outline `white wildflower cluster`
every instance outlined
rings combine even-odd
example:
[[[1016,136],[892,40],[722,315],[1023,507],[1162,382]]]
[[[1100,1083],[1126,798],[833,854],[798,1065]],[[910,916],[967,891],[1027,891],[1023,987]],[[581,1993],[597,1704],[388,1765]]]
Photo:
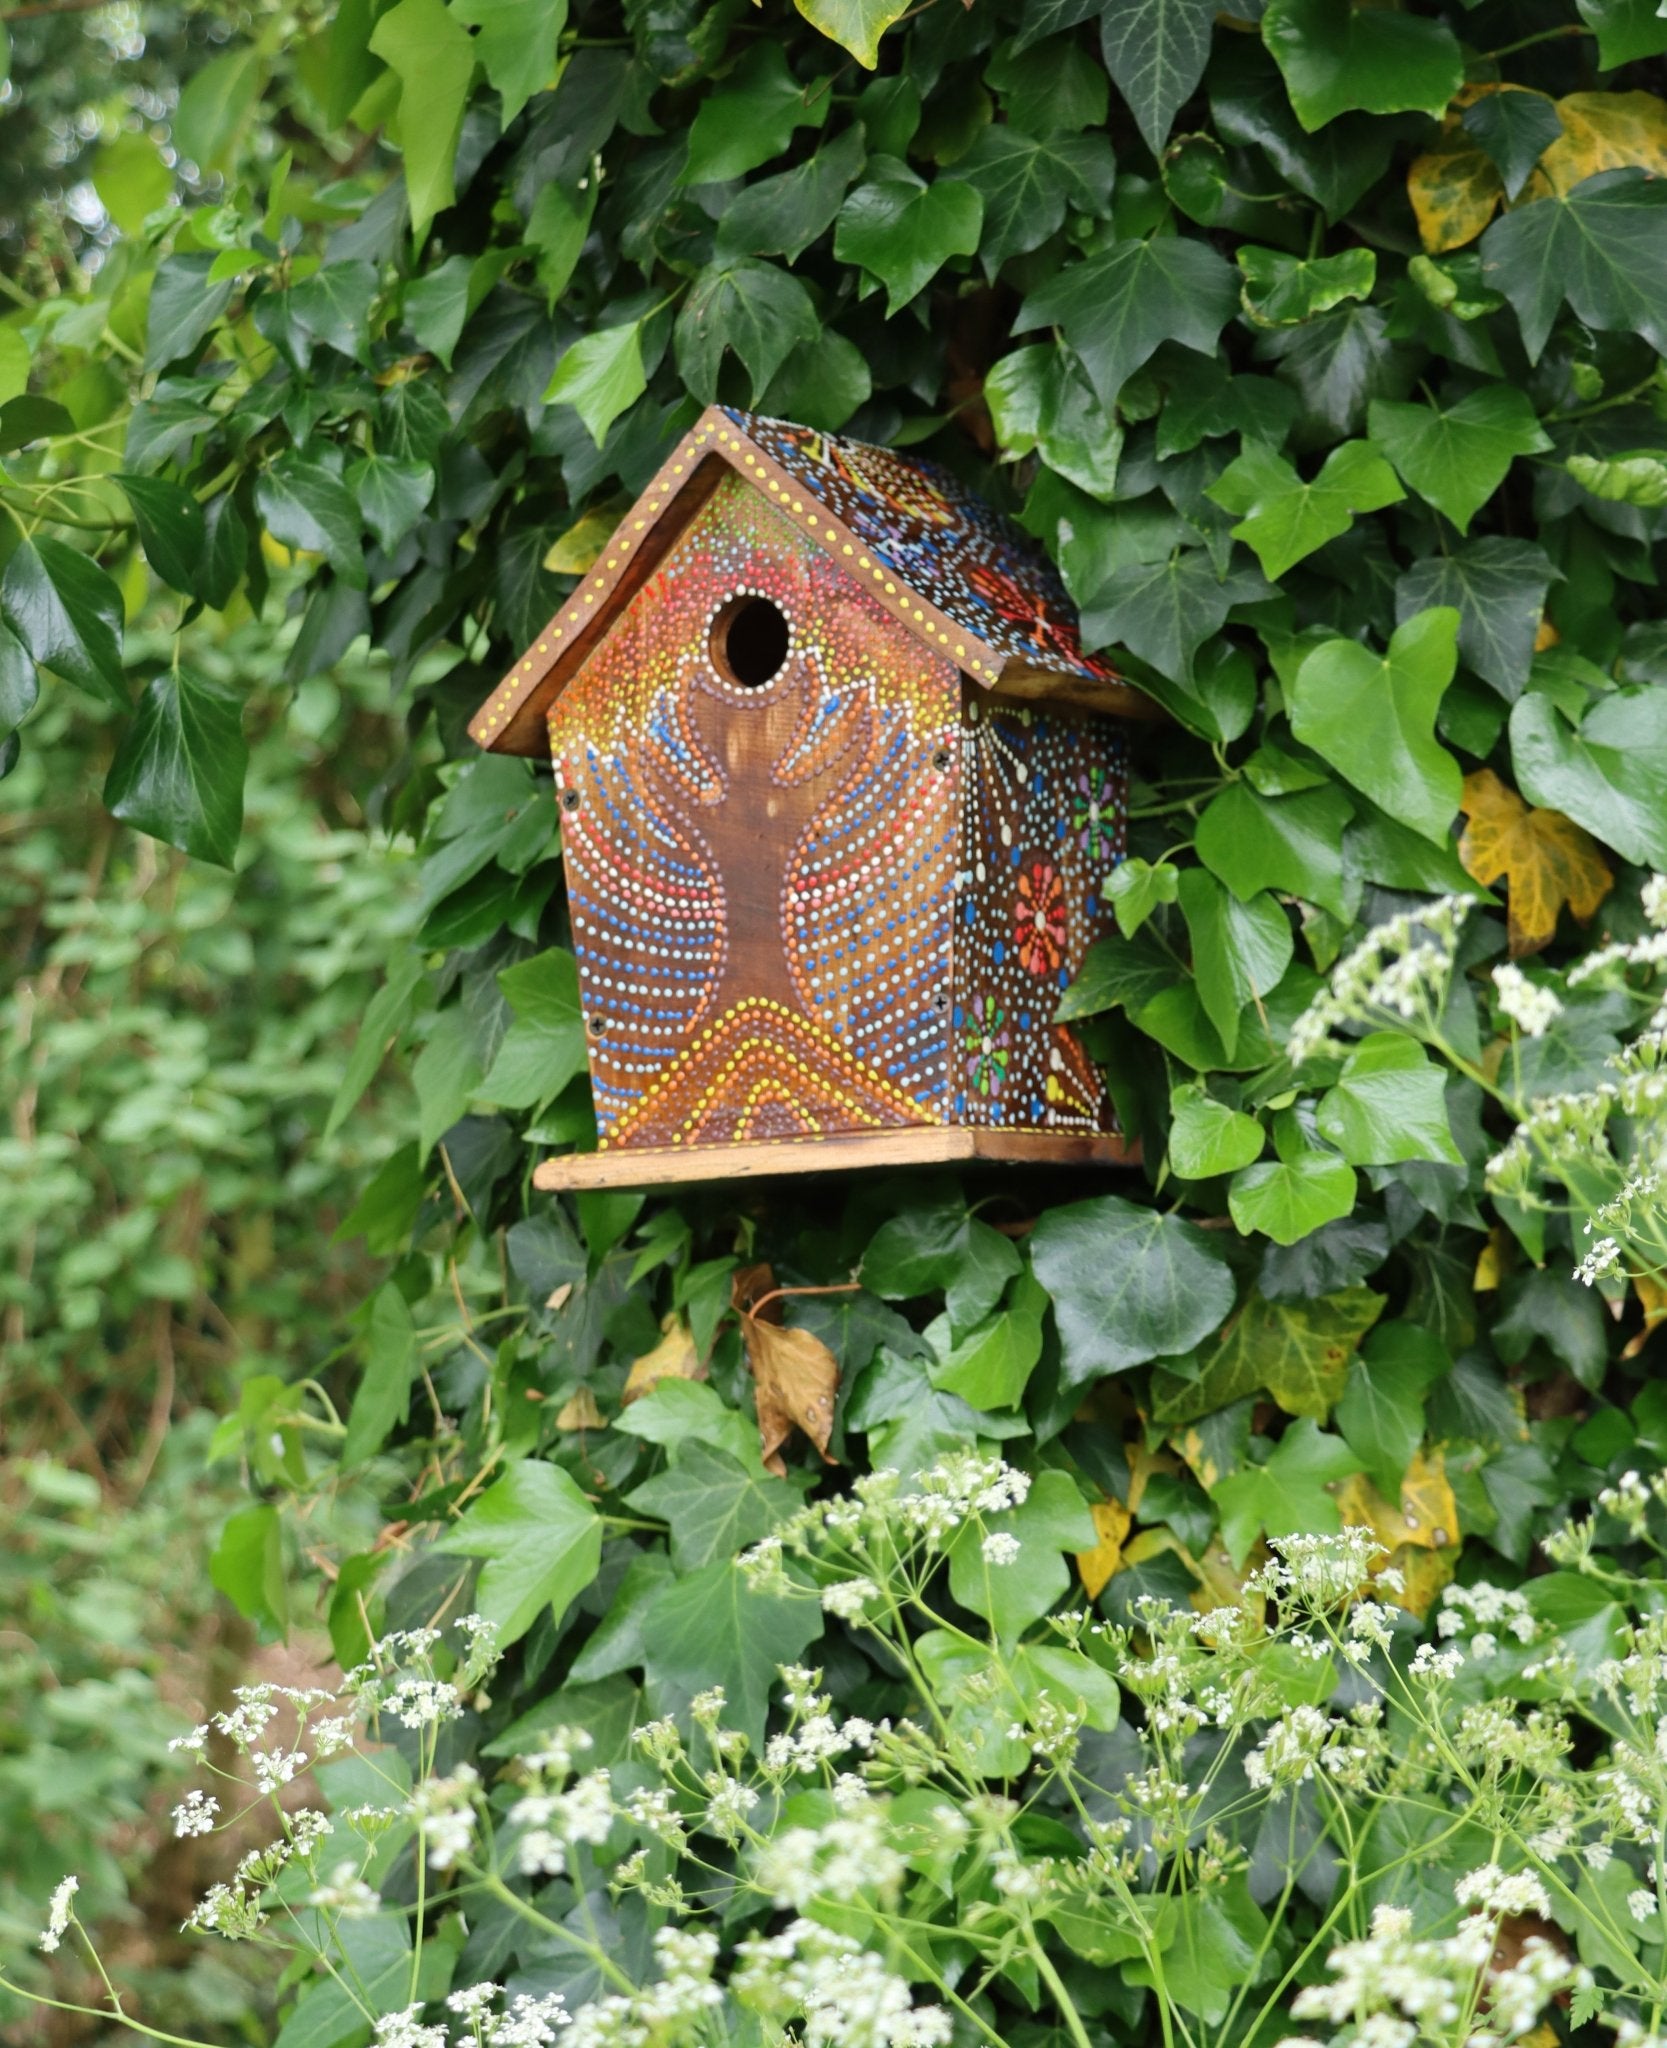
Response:
[[[1444,1939],[1414,1939],[1410,1912],[1387,1904],[1375,1908],[1368,1938],[1339,1946],[1327,1958],[1332,1980],[1301,1989],[1292,2004],[1297,2018],[1326,2020],[1343,2031],[1333,2037],[1333,2048],[1412,2048],[1415,2041],[1444,2039],[1469,2015],[1466,2048],[1486,2048],[1521,2039],[1555,1998],[1589,1981],[1586,1972],[1557,1946],[1538,1936],[1528,1936],[1510,1965],[1494,1967],[1499,1920],[1509,1913],[1544,1911],[1545,1891],[1531,1875],[1502,1873],[1494,1866],[1459,1880],[1459,1900],[1476,1908]]]
[[[839,1619],[854,1621],[860,1619],[881,1597],[880,1587],[870,1578],[863,1576],[830,1584],[821,1590],[821,1603],[825,1611]]]
[[[477,1824],[476,1804],[481,1783],[478,1771],[466,1762],[449,1775],[433,1775],[421,1781],[414,1789],[408,1806],[426,1850],[430,1868],[447,1871],[469,1855],[473,1847]]]
[[[983,1560],[988,1564],[997,1567],[1004,1567],[1016,1562],[1020,1554],[1022,1546],[1019,1538],[1006,1531],[996,1531],[984,1536],[981,1548]]]
[[[374,1917],[381,1907],[381,1897],[363,1878],[351,1860],[343,1860],[334,1866],[323,1881],[307,1896],[307,1904],[337,1919],[357,1919]]]
[[[1442,1640],[1465,1639],[1470,1656],[1485,1662],[1495,1654],[1501,1634],[1521,1645],[1533,1644],[1540,1630],[1526,1595],[1519,1590],[1502,1588],[1484,1580],[1470,1585],[1449,1584],[1442,1590],[1440,1610],[1436,1618],[1436,1632]]]
[[[1247,1589],[1286,1604],[1320,1612],[1356,1597],[1371,1581],[1373,1565],[1384,1555],[1382,1543],[1371,1530],[1351,1526],[1335,1534],[1273,1536],[1268,1540],[1273,1557],[1248,1578]]]
[[[1493,967],[1492,975],[1499,1011],[1523,1036],[1540,1038],[1563,1013],[1563,1004],[1551,988],[1531,981],[1517,965],[1507,962]]]
[[[670,1925],[659,1928],[653,1943],[659,1974],[653,1981],[629,1992],[592,2000],[577,2012],[563,2038],[565,2048],[642,2048],[642,2043],[702,2038],[700,2030],[707,2018],[723,2004],[723,1989],[713,1979],[720,1952],[719,1938],[708,1932]]]
[[[795,2035],[809,2048],[942,2048],[953,2038],[950,2017],[940,2006],[913,2006],[908,1983],[887,1969],[882,1959],[847,1937],[800,1918],[778,1934],[742,1942],[733,1988],[741,2003],[781,2027],[796,2019]]]
[[[1613,944],[1594,950],[1571,968],[1567,978],[1571,987],[1606,976],[1611,977],[1631,966],[1642,966],[1653,969],[1667,963],[1667,877],[1653,873],[1644,884],[1642,906],[1646,918],[1655,929],[1636,941]]]
[[[52,1953],[57,1951],[74,1915],[72,1902],[79,1889],[79,1878],[71,1875],[62,1879],[50,1896],[48,1907],[48,1924],[39,1939],[38,1945],[42,1952]]]
[[[768,1840],[759,1855],[758,1882],[779,1906],[805,1911],[818,1897],[841,1900],[870,1895],[890,1896],[902,1880],[907,1864],[890,1843],[883,1803],[866,1798],[861,1806],[839,1814],[819,1827],[788,1827]]]
[[[176,1838],[187,1838],[209,1834],[213,1831],[216,1816],[220,1810],[218,1801],[199,1789],[192,1789],[173,1810]]]
[[[464,2021],[456,2036],[458,2048],[473,2042],[480,2048],[547,2048],[572,2021],[562,1997],[557,1992],[536,1996],[521,1992],[504,2008],[495,2009],[503,1995],[501,1985],[484,1982],[452,1992],[445,2001],[447,2009]]]
[[[1622,1259],[1621,1247],[1614,1237],[1606,1236],[1597,1240],[1573,1269],[1573,1277],[1588,1288],[1620,1267]]]
[[[1271,1791],[1278,1798],[1289,1789],[1310,1779],[1335,1730],[1342,1726],[1318,1708],[1308,1705],[1288,1706],[1244,1760],[1245,1777],[1255,1789]]]
[[[562,1875],[568,1870],[568,1850],[577,1843],[599,1845],[606,1840],[616,1818],[609,1771],[600,1768],[576,1780],[569,1788],[560,1788],[568,1767],[545,1768],[538,1756],[519,1760],[530,1786],[511,1807],[508,1816],[511,1825],[525,1830],[519,1840],[519,1867],[528,1875]]]
[[[1471,894],[1449,895],[1379,924],[1334,968],[1328,984],[1292,1027],[1286,1048],[1293,1067],[1340,1050],[1336,1035],[1352,1027],[1379,1025],[1391,1020],[1434,1023],[1444,1005],[1460,929],[1477,899]]]

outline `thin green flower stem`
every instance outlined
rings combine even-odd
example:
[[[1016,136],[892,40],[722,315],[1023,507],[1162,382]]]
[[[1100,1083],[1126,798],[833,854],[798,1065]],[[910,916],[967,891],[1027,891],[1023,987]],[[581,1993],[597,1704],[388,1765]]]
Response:
[[[1090,2037],[1064,1982],[1036,1935],[1033,1919],[1027,1910],[1023,1922],[1023,1932],[1026,1945],[1043,1979],[1052,1991],[1056,2006],[1077,2048],[1094,2048]]]
[[[494,1870],[481,1873],[482,1886],[488,1894],[530,1924],[567,1942],[580,1952],[589,1956],[601,1973],[622,1991],[629,1994],[637,1988],[632,1979],[619,1967],[596,1941],[587,1941],[567,1927],[551,1919],[514,1893]]]
[[[1483,62],[1494,62],[1532,47],[1571,36],[1588,35],[1594,33],[1585,22],[1560,24],[1525,36],[1511,43],[1483,53]]]
[[[427,1854],[423,1828],[419,1819],[414,1841],[416,1889],[408,2004],[416,2004],[423,1944],[426,1897]],[[431,1776],[436,1732],[432,1725],[424,1730],[419,1742],[419,1784]]]
[[[170,2048],[215,2048],[215,2044],[206,2042],[196,2037],[186,2037],[159,2030],[129,2016],[118,2006],[112,2010],[57,1999],[31,1991],[12,1981],[0,1970],[0,1988],[34,2005],[115,2022],[128,2030],[155,2041],[170,2044]]]

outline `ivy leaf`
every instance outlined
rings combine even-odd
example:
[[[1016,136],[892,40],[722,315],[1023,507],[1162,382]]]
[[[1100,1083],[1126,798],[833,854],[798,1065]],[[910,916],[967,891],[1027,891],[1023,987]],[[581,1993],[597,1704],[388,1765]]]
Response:
[[[1445,23],[1351,4],[1349,0],[1270,0],[1262,18],[1262,35],[1284,76],[1293,109],[1303,127],[1311,132],[1354,108],[1377,115],[1416,110],[1439,118],[1464,81],[1464,59],[1458,42]]]
[[[1563,905],[1583,924],[1595,915],[1613,885],[1613,876],[1589,834],[1560,811],[1530,808],[1488,768],[1465,777],[1462,804],[1468,820],[1459,843],[1459,856],[1467,871],[1486,887],[1504,879],[1507,883],[1509,948],[1512,959],[1539,950],[1553,939]]]
[[[1029,346],[1007,353],[986,374],[983,394],[1004,453],[1016,459],[1036,451],[1050,468],[1096,498],[1108,501],[1114,494],[1123,434],[1114,416],[1103,408],[1075,358],[1066,350],[1051,346]]]
[[[1118,929],[1124,939],[1130,939],[1160,905],[1177,901],[1179,876],[1177,868],[1165,860],[1152,864],[1137,856],[1121,860],[1104,885],[1105,898],[1113,905]]]
[[[1235,271],[1203,241],[1185,237],[1155,238],[1149,241],[1124,242],[1056,274],[1025,300],[1014,323],[1015,333],[1056,324],[1082,361],[1103,404],[1113,407],[1127,379],[1167,340],[1207,355],[1213,354],[1219,333],[1237,308]]]
[[[759,1470],[748,1469],[723,1450],[695,1440],[678,1451],[676,1462],[625,1496],[629,1507],[666,1522],[673,1561],[680,1573],[729,1559],[759,1540],[802,1505],[804,1474],[797,1485]]]
[[[1548,696],[1524,695],[1513,708],[1510,721],[1512,764],[1519,788],[1533,804],[1563,812],[1628,861],[1667,870],[1667,690],[1643,686],[1618,689],[1592,706],[1576,733]]]
[[[1153,1419],[1172,1429],[1266,1390],[1287,1414],[1323,1420],[1342,1395],[1351,1355],[1385,1308],[1384,1298],[1361,1285],[1308,1301],[1272,1302],[1253,1291],[1193,1381],[1165,1372],[1154,1377]]]
[[[1046,1298],[1032,1276],[1022,1276],[1009,1303],[961,1337],[953,1336],[927,1369],[933,1385],[966,1401],[974,1409],[989,1412],[1016,1407],[1042,1352]]]
[[[1273,1123],[1277,1160],[1249,1165],[1235,1174],[1228,1191],[1229,1209],[1236,1227],[1245,1232],[1259,1231],[1280,1245],[1289,1245],[1352,1211],[1357,1187],[1355,1170],[1338,1155],[1312,1146],[1290,1112],[1282,1111]]]
[[[1598,68],[1608,70],[1667,51],[1667,21],[1663,21],[1649,0],[1576,0],[1579,15],[1595,33],[1598,41]]]
[[[1552,446],[1526,393],[1506,385],[1490,385],[1471,392],[1447,409],[1377,399],[1369,408],[1369,430],[1406,484],[1450,519],[1463,535],[1471,519],[1501,485],[1516,455],[1543,452]]]
[[[407,1418],[410,1392],[417,1361],[415,1330],[410,1309],[396,1285],[387,1281],[372,1297],[366,1322],[361,1375],[355,1392],[340,1455],[343,1467],[356,1467],[381,1448],[392,1429]]]
[[[1101,41],[1106,66],[1132,114],[1151,153],[1161,159],[1177,111],[1199,86],[1209,56],[1214,18],[1213,0],[1122,0],[1101,13]]]
[[[1206,869],[1193,868],[1179,876],[1179,899],[1192,942],[1194,971],[1199,997],[1230,1061],[1237,1054],[1240,1013],[1278,984],[1292,958],[1293,942],[1289,919],[1274,897],[1265,894],[1241,901]]]
[[[270,534],[290,547],[322,554],[350,588],[365,589],[369,580],[361,542],[361,521],[356,501],[341,478],[321,464],[306,460],[292,451],[281,456],[256,480],[255,503]]]
[[[1462,796],[1462,775],[1457,762],[1434,739],[1435,712],[1456,668],[1457,611],[1444,607],[1422,612],[1398,628],[1382,658],[1353,640],[1331,639],[1307,655],[1291,681],[1287,696],[1293,732],[1388,813],[1444,847]]]
[[[486,1559],[475,1593],[475,1609],[497,1626],[499,1645],[508,1646],[521,1638],[548,1608],[559,1616],[596,1576],[601,1558],[602,1523],[596,1511],[569,1474],[553,1463],[525,1459],[494,1483],[438,1541],[437,1548],[448,1553]]]
[[[0,619],[0,759],[4,759],[5,748],[34,707],[39,695],[39,680],[35,665],[23,643],[5,622]],[[9,772],[9,762],[1,772]]]
[[[944,177],[929,186],[897,159],[873,158],[868,165],[871,176],[844,201],[836,223],[834,249],[837,260],[858,265],[888,288],[888,316],[912,300],[953,255],[972,255],[978,249],[984,206],[982,194],[968,183]]]
[[[1321,906],[1343,920],[1350,916],[1339,853],[1343,831],[1354,813],[1350,799],[1334,785],[1271,796],[1260,793],[1241,778],[1215,797],[1200,817],[1194,844],[1200,860],[1243,901],[1275,889]]]
[[[1341,1438],[1324,1433],[1313,1419],[1302,1418],[1292,1423],[1262,1466],[1243,1466],[1221,1478],[1211,1492],[1220,1514],[1222,1542],[1236,1570],[1240,1570],[1260,1535],[1337,1533],[1342,1528],[1342,1516],[1329,1489],[1362,1466],[1359,1458]]]
[[[1159,562],[1127,564],[1098,585],[1081,601],[1081,628],[1085,647],[1121,645],[1174,681],[1184,685],[1192,680],[1197,649],[1220,630],[1234,604],[1255,602],[1268,594],[1263,578],[1245,567],[1219,575],[1206,548],[1177,548]]]
[[[214,257],[205,251],[171,255],[158,268],[151,287],[148,305],[144,367],[155,370],[193,353],[229,305],[234,286],[232,280],[208,281]]]
[[[724,210],[716,232],[719,251],[759,256],[780,255],[792,263],[829,228],[864,161],[865,145],[863,127],[855,122],[792,169],[748,185]]]
[[[368,347],[369,310],[380,286],[376,266],[366,260],[329,263],[284,294],[290,336],[298,368],[308,368],[313,344],[328,346],[346,357],[362,360]]]
[[[1416,1042],[1393,1032],[1374,1032],[1359,1042],[1347,1055],[1340,1078],[1320,1099],[1316,1119],[1320,1132],[1354,1165],[1390,1165],[1419,1158],[1463,1164],[1451,1134],[1445,1099],[1445,1077]]]
[[[480,1100],[503,1107],[525,1109],[550,1100],[587,1067],[588,1061],[576,964],[571,953],[553,948],[500,972],[497,983],[515,1016],[485,1079],[474,1092]]]
[[[993,1309],[1011,1278],[1022,1270],[1022,1260],[1008,1238],[968,1212],[963,1201],[954,1199],[912,1207],[880,1228],[864,1253],[859,1273],[865,1287],[885,1299],[904,1299],[942,1289],[953,1326],[964,1331],[976,1325]]]
[[[1434,607],[1454,607],[1459,611],[1458,651],[1463,660],[1509,701],[1516,700],[1528,678],[1547,592],[1557,572],[1543,549],[1530,542],[1488,534],[1465,545],[1414,564],[1397,580],[1395,596],[1398,624]]]
[[[1327,257],[1299,257],[1277,250],[1244,243],[1234,252],[1245,281],[1239,294],[1246,314],[1261,327],[1300,324],[1350,299],[1368,300],[1376,283],[1376,255],[1362,246]]]
[[[195,71],[183,88],[171,120],[172,138],[178,149],[204,172],[228,171],[238,142],[260,102],[266,71],[265,55],[258,41],[226,50]]]
[[[1213,1237],[1176,1217],[1110,1196],[1047,1210],[1030,1238],[1031,1267],[1052,1299],[1063,1352],[1061,1374],[1067,1386],[1077,1387],[1159,1357],[1186,1353],[1221,1323],[1233,1304],[1234,1282],[1223,1252]]]
[[[1429,256],[1464,247],[1484,231],[1503,200],[1503,184],[1490,157],[1461,131],[1445,130],[1432,149],[1419,154],[1407,173],[1407,191],[1417,223],[1422,247]]]
[[[572,404],[599,449],[613,422],[639,399],[647,388],[641,349],[641,321],[599,329],[574,343],[558,362],[544,395],[546,403]]]
[[[1548,147],[1562,137],[1564,127],[1552,99],[1528,89],[1502,89],[1483,93],[1461,112],[1462,126],[1497,168],[1505,198],[1513,204]]]
[[[123,607],[120,591],[110,577],[86,556],[47,536],[34,541],[21,541],[11,556],[0,582],[0,615],[35,663],[125,712],[130,705],[122,672],[121,642]]]
[[[199,594],[207,543],[204,513],[194,494],[177,483],[161,478],[120,475],[117,479],[129,501],[146,559],[163,581],[182,593]]]
[[[1155,996],[1172,987],[1184,977],[1172,954],[1149,936],[1141,940],[1119,932],[1093,943],[1076,978],[1055,1011],[1057,1022],[1094,1015],[1122,1006],[1133,1016]]]
[[[1234,1172],[1258,1159],[1263,1149],[1266,1136],[1258,1120],[1209,1097],[1201,1083],[1190,1082],[1173,1089],[1171,1096],[1172,1122],[1169,1137],[1169,1161],[1173,1171],[1185,1179],[1201,1179]]]
[[[1422,1326],[1399,1320],[1372,1330],[1360,1352],[1348,1360],[1345,1384],[1334,1416],[1338,1429],[1380,1491],[1389,1499],[1398,1499],[1407,1467],[1420,1447],[1424,1431],[1424,1398],[1430,1386],[1450,1369],[1450,1361],[1438,1342]]]
[[[420,245],[434,216],[455,203],[454,164],[476,56],[475,40],[440,0],[398,0],[398,4],[378,18],[368,45],[400,79],[398,137],[403,154],[413,236]]]
[[[1667,351],[1667,182],[1634,169],[1620,169],[1589,178],[1572,190],[1514,209],[1489,227],[1480,244],[1484,279],[1514,306],[1530,362],[1537,362],[1562,303],[1590,328],[1642,335],[1661,356]]]
[[[1315,479],[1305,483],[1288,461],[1264,444],[1252,441],[1204,494],[1240,521],[1230,531],[1254,550],[1266,577],[1276,581],[1295,563],[1350,529],[1355,512],[1377,510],[1405,496],[1389,465],[1369,441],[1348,441],[1330,452]]]
[[[453,0],[452,11],[458,20],[479,30],[474,45],[491,87],[500,95],[500,122],[506,130],[533,95],[549,86],[558,73],[558,42],[567,18],[567,0]]]
[[[345,481],[358,500],[363,519],[385,552],[390,552],[415,527],[433,494],[436,476],[429,464],[371,454],[348,467]]]
[[[644,1670],[659,1712],[677,1711],[696,1694],[717,1684],[727,1694],[726,1723],[741,1728],[761,1752],[770,1693],[778,1681],[778,1666],[797,1661],[807,1646],[823,1632],[823,1615],[814,1597],[781,1598],[753,1591],[734,1562],[713,1563],[659,1588],[648,1601],[643,1619]]]
[[[749,258],[728,258],[701,271],[678,315],[674,336],[677,365],[686,383],[702,403],[715,403],[720,364],[725,349],[733,350],[749,372],[755,395],[763,391],[797,343],[814,341],[822,330],[808,293],[799,280],[777,266]]]
[[[1036,249],[1062,225],[1067,209],[1102,217],[1108,210],[1116,169],[1110,146],[1103,134],[1055,135],[1040,140],[1010,126],[986,126],[971,150],[956,162],[953,175],[971,185],[983,201],[983,219],[978,251],[987,275],[992,279],[1008,257]]]
[[[731,181],[785,153],[798,127],[820,128],[826,118],[831,98],[823,82],[814,93],[792,76],[780,42],[768,38],[757,41],[721,86],[703,100],[690,127],[687,157],[678,182],[687,185]]]
[[[138,237],[148,216],[166,204],[173,188],[173,176],[147,133],[123,131],[96,153],[92,168],[92,184],[111,219],[124,235]]]
[[[1050,1470],[1037,1473],[1021,1506],[962,1524],[947,1544],[951,1590],[958,1603],[989,1621],[998,1639],[1009,1644],[1050,1609],[1070,1587],[1072,1577],[1064,1555],[1091,1550],[1098,1538],[1093,1518],[1075,1480],[1066,1471]],[[1018,1554],[1005,1564],[993,1562],[983,1553],[986,1533],[1012,1535],[1019,1544]]]
[[[227,1519],[209,1563],[210,1581],[231,1600],[240,1612],[274,1638],[287,1634],[289,1615],[288,1590],[284,1564],[282,1529],[277,1510],[266,1504],[237,1512]]]
[[[908,0],[794,0],[799,13],[829,39],[837,43],[868,69],[877,67],[879,38],[907,11]]]
[[[242,732],[243,701],[230,687],[182,666],[154,676],[146,686],[137,713],[119,743],[105,782],[104,803],[113,815],[194,856],[227,868],[233,864],[243,820],[243,788],[250,754]]]

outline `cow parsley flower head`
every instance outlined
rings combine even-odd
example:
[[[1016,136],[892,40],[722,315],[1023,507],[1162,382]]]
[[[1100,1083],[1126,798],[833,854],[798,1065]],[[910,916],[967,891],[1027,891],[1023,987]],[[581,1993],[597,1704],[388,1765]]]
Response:
[[[422,2005],[412,2005],[401,2010],[383,2015],[376,2020],[374,2028],[376,2048],[447,2048],[447,2034],[444,2025],[425,2025],[421,2023]]]
[[[1540,1038],[1564,1011],[1561,1001],[1551,989],[1530,981],[1519,967],[1507,962],[1493,967],[1492,978],[1500,1011],[1525,1037]]]
[[[1573,1270],[1573,1278],[1589,1288],[1618,1267],[1622,1257],[1620,1245],[1614,1237],[1606,1236],[1597,1240]]]
[[[194,1787],[173,1810],[176,1838],[187,1838],[212,1833],[220,1802]]]
[[[39,1947],[43,1952],[52,1953],[57,1950],[73,1916],[72,1900],[79,1889],[79,1878],[70,1874],[64,1878],[54,1890],[49,1901],[48,1924],[39,1941]]]
[[[993,1566],[1004,1567],[1015,1562],[1020,1554],[1022,1546],[1019,1538],[1007,1532],[992,1532],[984,1537],[982,1545],[982,1555],[985,1562]]]

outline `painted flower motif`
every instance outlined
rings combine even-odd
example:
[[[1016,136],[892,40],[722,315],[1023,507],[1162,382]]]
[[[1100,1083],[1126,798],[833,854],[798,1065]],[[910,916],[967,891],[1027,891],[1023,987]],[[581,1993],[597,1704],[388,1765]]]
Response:
[[[999,1096],[1006,1077],[1010,1036],[1006,1023],[1006,1013],[991,996],[986,996],[972,1006],[963,1025],[962,1047],[966,1057],[966,1071],[970,1085],[980,1094],[992,1098]]]
[[[1038,977],[1058,969],[1063,958],[1066,935],[1066,915],[1063,880],[1053,863],[1038,859],[1020,872],[1014,913],[1014,942],[1019,961],[1026,971]]]
[[[1118,822],[1116,795],[1111,776],[1103,765],[1093,765],[1080,773],[1072,800],[1071,830],[1078,835],[1079,849],[1092,860],[1110,859],[1114,853]]]
[[[975,596],[1018,630],[1040,653],[1056,655],[1072,662],[1080,658],[1076,633],[1062,618],[1055,615],[1041,590],[1021,584],[1015,577],[993,563],[974,560],[964,567],[965,582]]]

